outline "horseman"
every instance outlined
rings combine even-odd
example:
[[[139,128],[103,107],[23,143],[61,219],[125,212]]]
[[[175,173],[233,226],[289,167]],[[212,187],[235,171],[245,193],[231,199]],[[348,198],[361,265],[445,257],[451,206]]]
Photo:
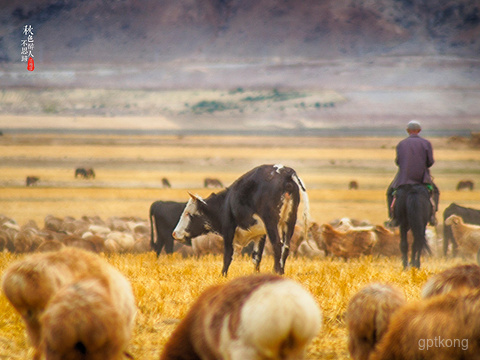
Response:
[[[406,130],[409,136],[398,143],[396,150],[396,157],[395,162],[398,167],[398,171],[393,181],[390,185],[387,191],[387,197],[388,209],[390,220],[390,226],[398,226],[398,221],[393,210],[393,206],[395,202],[395,194],[397,189],[403,185],[412,184],[424,184],[429,191],[432,205],[431,217],[429,223],[433,226],[437,224],[435,214],[438,209],[439,192],[431,177],[429,169],[434,163],[432,144],[427,140],[419,136],[422,128],[418,121],[413,120],[408,123]]]

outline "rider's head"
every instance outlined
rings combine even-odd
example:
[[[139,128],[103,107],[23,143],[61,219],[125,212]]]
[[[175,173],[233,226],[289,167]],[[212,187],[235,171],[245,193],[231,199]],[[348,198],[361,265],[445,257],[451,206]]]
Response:
[[[421,126],[419,122],[415,120],[411,120],[407,125],[407,129],[408,134],[416,134],[420,133],[421,129]]]

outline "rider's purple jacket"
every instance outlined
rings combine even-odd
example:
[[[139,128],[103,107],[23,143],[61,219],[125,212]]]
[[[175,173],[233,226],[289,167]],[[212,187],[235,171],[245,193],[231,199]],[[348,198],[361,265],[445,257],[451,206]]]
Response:
[[[399,142],[396,148],[396,159],[395,161],[399,168],[395,178],[392,184],[392,188],[397,188],[402,185],[409,184],[431,184],[432,180],[429,169],[434,164],[433,151],[432,146],[430,142],[416,134],[413,134]]]

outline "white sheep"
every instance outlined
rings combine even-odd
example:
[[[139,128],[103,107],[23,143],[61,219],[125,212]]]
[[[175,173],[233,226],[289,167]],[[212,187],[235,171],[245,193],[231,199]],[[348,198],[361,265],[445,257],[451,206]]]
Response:
[[[275,275],[253,275],[235,279],[226,284],[209,287],[194,303],[185,317],[174,331],[164,348],[161,356],[161,360],[186,359],[228,359],[232,360],[289,359],[302,359],[306,347],[320,331],[322,324],[322,316],[321,311],[312,295],[299,284],[291,280]]]

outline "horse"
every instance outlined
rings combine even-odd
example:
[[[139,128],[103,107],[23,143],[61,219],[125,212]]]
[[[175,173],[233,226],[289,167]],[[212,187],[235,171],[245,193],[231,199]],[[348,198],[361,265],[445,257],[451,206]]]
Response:
[[[432,214],[433,209],[429,192],[426,186],[422,184],[407,184],[399,187],[396,191],[396,196],[394,206],[395,217],[398,221],[400,228],[401,241],[400,246],[403,264],[404,269],[408,268],[408,252],[407,231],[411,230],[414,238],[412,248],[410,266],[420,268],[420,257],[423,251],[431,252],[425,237],[425,232],[427,224]]]

